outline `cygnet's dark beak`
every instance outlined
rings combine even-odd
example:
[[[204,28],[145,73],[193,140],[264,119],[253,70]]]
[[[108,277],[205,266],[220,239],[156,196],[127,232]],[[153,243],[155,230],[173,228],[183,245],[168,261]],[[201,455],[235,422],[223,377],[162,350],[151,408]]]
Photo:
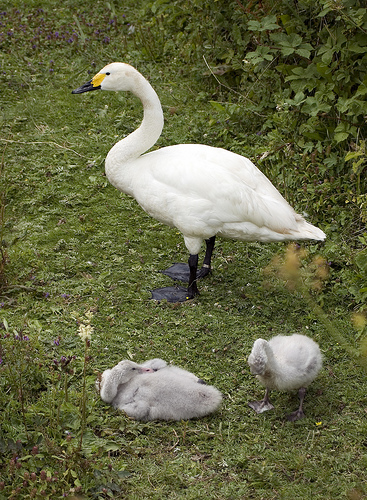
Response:
[[[80,94],[86,92],[100,89],[101,88],[100,84],[99,86],[93,86],[92,81],[91,79],[90,81],[89,81],[78,88],[72,91],[72,94]]]
[[[252,366],[250,368],[250,373],[254,375],[261,375],[263,373],[260,367]]]

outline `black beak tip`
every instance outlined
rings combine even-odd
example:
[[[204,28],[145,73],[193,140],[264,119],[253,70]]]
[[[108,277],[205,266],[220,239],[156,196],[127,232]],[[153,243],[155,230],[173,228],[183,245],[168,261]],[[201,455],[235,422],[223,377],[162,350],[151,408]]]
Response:
[[[93,86],[92,81],[89,81],[78,88],[72,91],[72,94],[79,94],[90,91],[97,90],[101,88],[101,86]]]

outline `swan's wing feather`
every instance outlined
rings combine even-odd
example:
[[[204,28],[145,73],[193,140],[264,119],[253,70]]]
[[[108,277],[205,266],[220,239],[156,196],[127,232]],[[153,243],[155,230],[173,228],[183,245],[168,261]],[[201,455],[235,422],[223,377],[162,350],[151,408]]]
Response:
[[[142,175],[133,187],[134,196],[145,210],[158,219],[170,223],[162,217],[169,215],[171,223],[188,235],[188,229],[182,229],[191,227],[191,232],[203,234],[202,226],[209,226],[215,235],[226,224],[238,224],[247,222],[259,227],[266,227],[273,231],[297,230],[297,214],[260,170],[249,159],[223,149],[200,145],[187,144],[167,147],[144,155],[138,159],[135,168],[139,169]]]

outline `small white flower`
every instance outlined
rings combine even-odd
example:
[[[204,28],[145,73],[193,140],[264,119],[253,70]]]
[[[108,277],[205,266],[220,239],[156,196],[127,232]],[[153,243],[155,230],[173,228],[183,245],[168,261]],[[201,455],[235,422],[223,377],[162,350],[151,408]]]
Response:
[[[91,321],[91,320],[94,316],[93,312],[89,310],[89,311],[86,312],[85,315],[89,322]]]
[[[93,334],[94,328],[89,324],[85,325],[81,323],[79,326],[78,333],[82,340],[90,340],[91,338],[92,332]]]

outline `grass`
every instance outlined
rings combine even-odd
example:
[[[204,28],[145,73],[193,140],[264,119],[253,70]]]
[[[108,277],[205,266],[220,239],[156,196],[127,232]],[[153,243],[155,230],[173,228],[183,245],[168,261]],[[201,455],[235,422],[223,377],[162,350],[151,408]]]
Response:
[[[7,286],[2,289],[0,317],[2,322],[0,398],[2,409],[0,433],[0,498],[61,498],[198,499],[295,499],[360,499],[366,497],[365,472],[367,465],[366,417],[367,405],[365,372],[328,331],[301,291],[290,291],[278,278],[263,273],[276,254],[283,254],[284,245],[247,244],[220,240],[215,251],[213,274],[200,285],[201,296],[185,304],[175,305],[150,301],[150,289],[169,284],[169,279],[157,271],[187,258],[182,236],[147,216],[132,199],[118,192],[105,180],[102,160],[117,137],[131,132],[141,119],[141,104],[130,96],[102,92],[73,97],[70,92],[110,60],[124,60],[137,66],[149,78],[162,99],[167,122],[158,146],[192,141],[237,148],[236,140],[220,136],[220,125],[207,126],[214,113],[210,103],[216,83],[176,61],[152,62],[144,34],[161,41],[162,34],[141,31],[139,35],[129,34],[140,18],[131,1],[123,12],[110,4],[98,1],[92,12],[84,1],[76,13],[68,2],[61,8],[51,1],[42,13],[35,4],[18,3],[16,10],[9,2],[1,16],[3,29],[0,82],[2,87],[1,136],[2,157],[1,188],[6,204],[2,222],[3,256]],[[216,414],[196,421],[137,423],[102,403],[93,387],[98,373],[127,357],[139,361],[159,356],[197,374],[224,392],[224,403]],[[295,332],[308,334],[318,342],[324,355],[324,368],[306,396],[306,418],[291,425],[283,416],[297,405],[295,394],[274,393],[275,411],[256,416],[246,402],[262,396],[263,390],[249,372],[246,361],[255,338]],[[319,254],[334,261],[330,276],[316,298],[339,333],[356,349],[360,339],[350,320],[354,303],[347,289],[351,270],[346,233],[348,211],[342,211],[343,226],[327,219],[327,212],[311,213],[310,219],[329,231],[326,246],[307,244],[311,258]],[[93,312],[90,347],[77,334],[87,311]],[[251,131],[241,152],[253,157],[258,147],[256,132]]]

